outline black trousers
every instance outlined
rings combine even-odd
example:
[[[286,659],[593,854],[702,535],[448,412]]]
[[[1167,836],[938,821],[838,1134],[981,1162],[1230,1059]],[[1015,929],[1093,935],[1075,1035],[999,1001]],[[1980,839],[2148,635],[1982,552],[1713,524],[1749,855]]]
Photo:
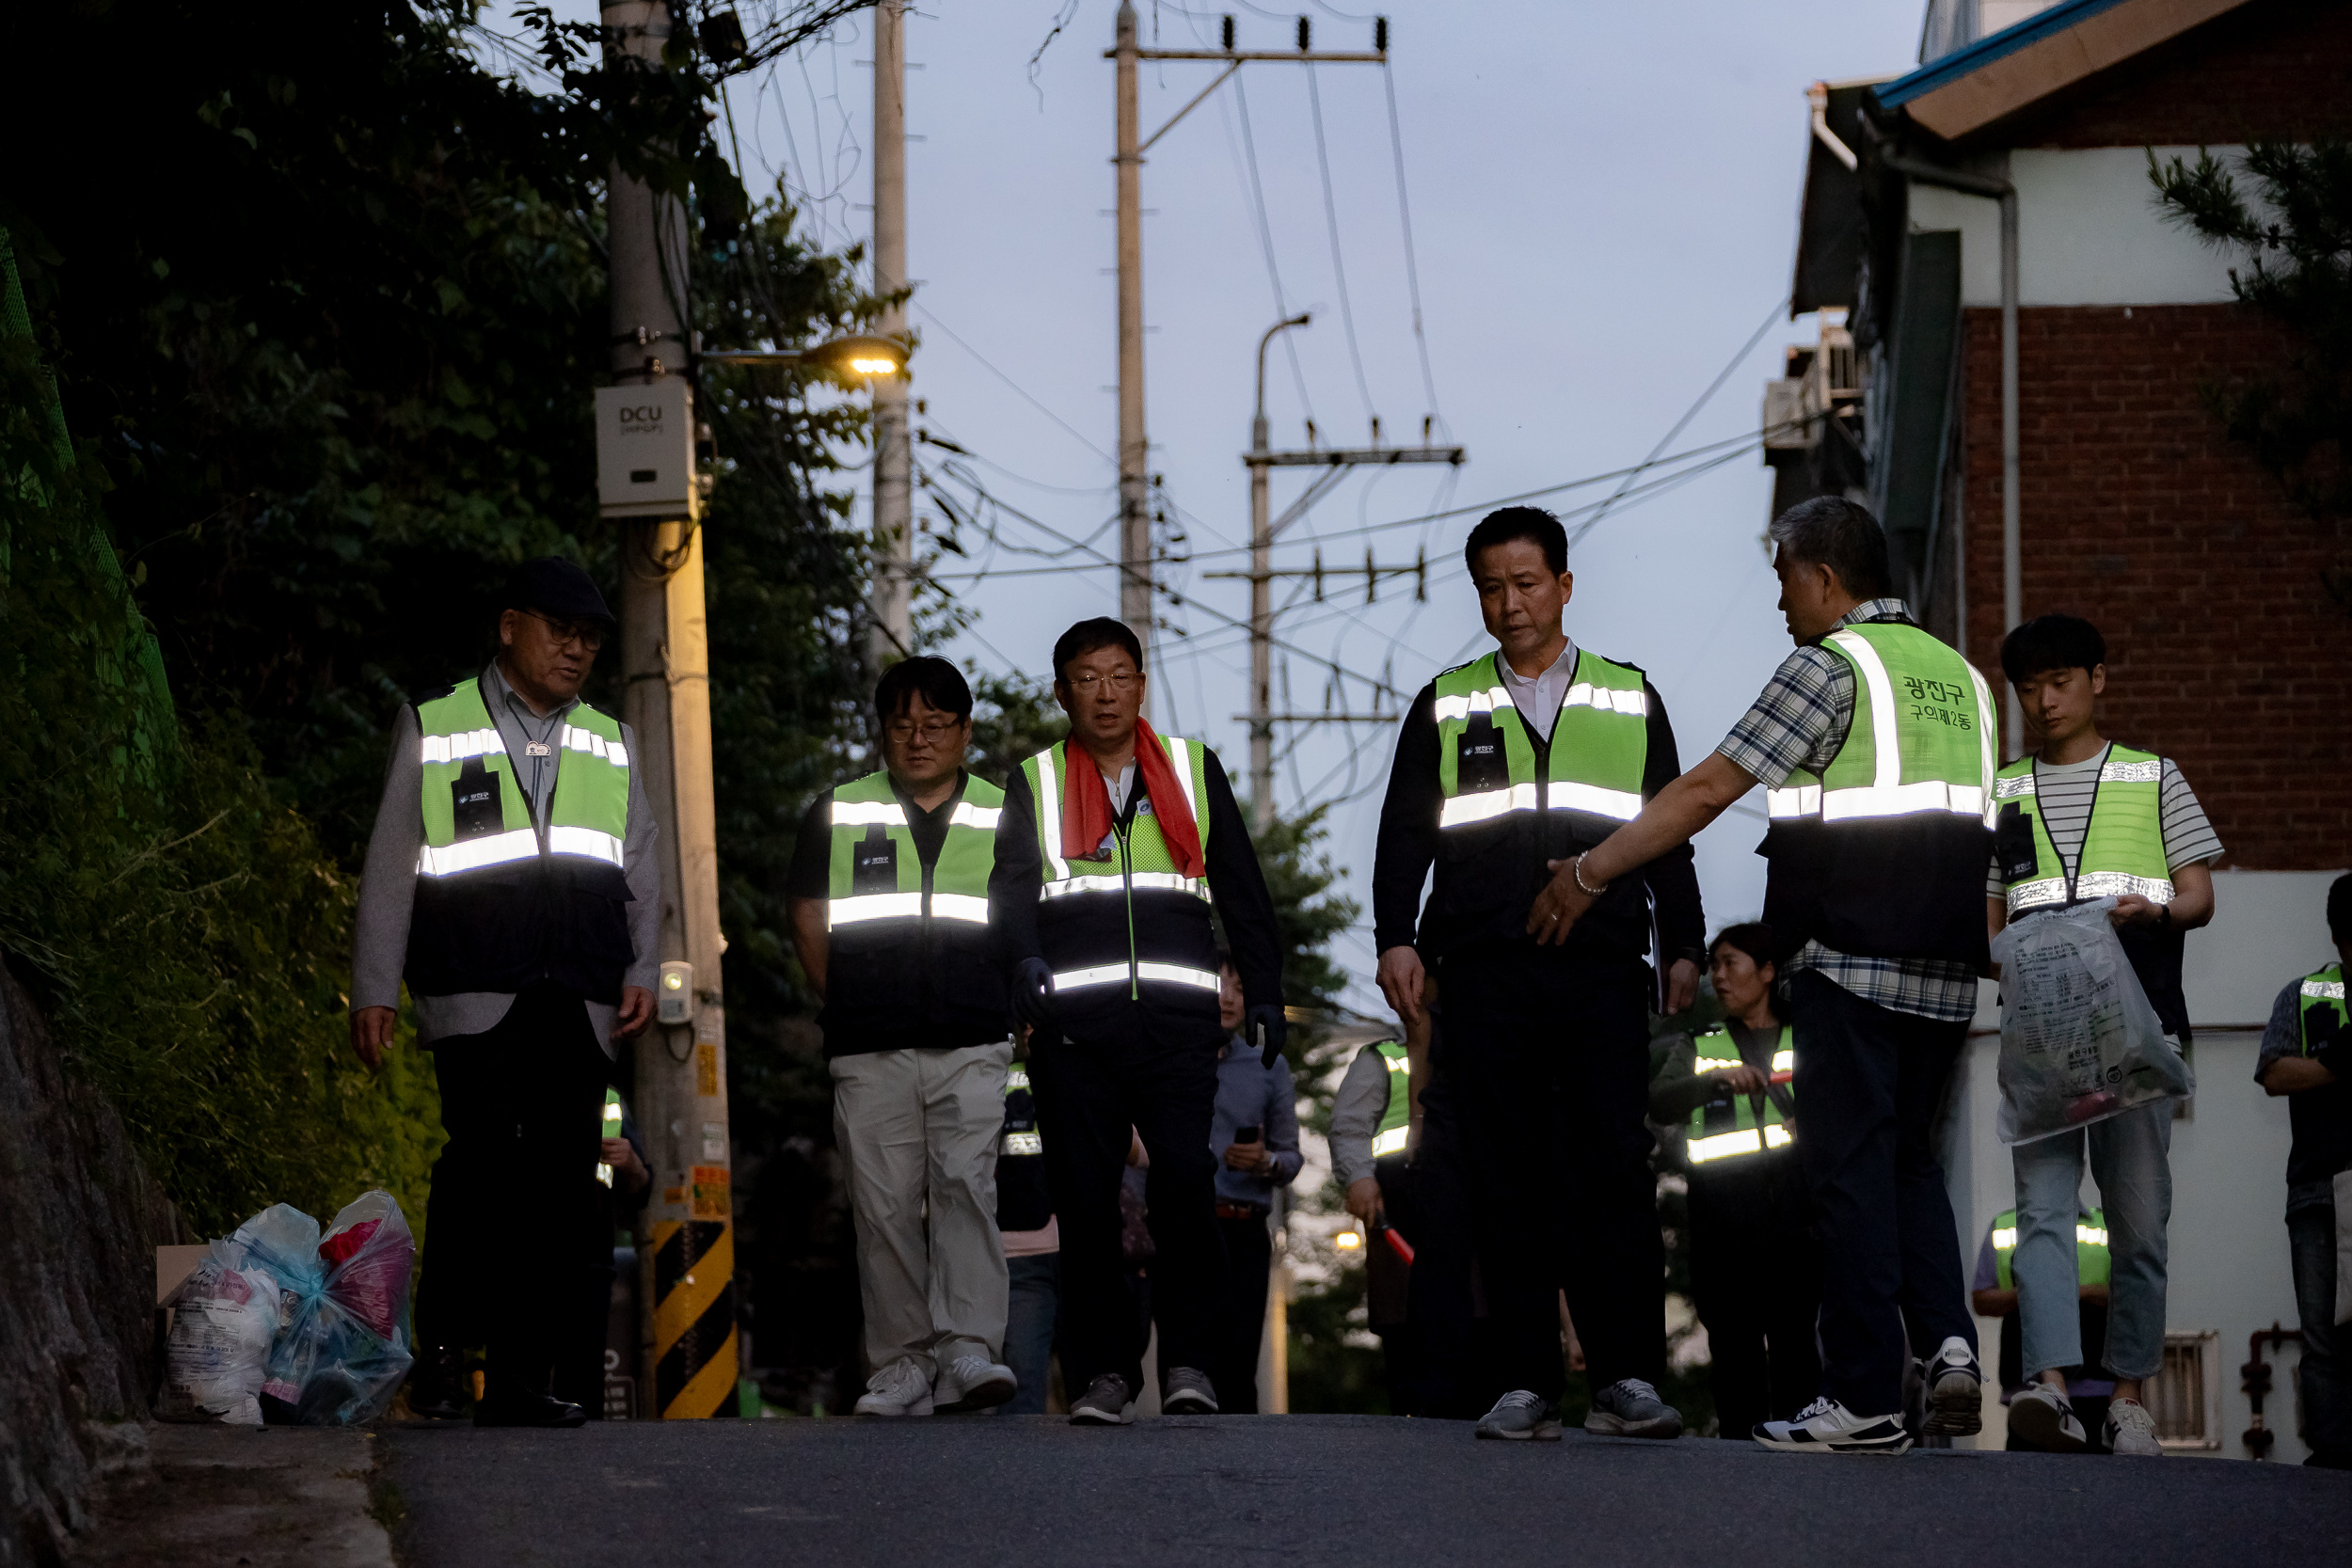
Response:
[[[434,1164],[417,1316],[420,1345],[458,1346],[486,1341],[489,1386],[507,1392],[545,1392],[561,1346],[578,1332],[598,1212],[593,1178],[600,1148],[602,1101],[610,1066],[578,997],[544,982],[521,992],[499,1025],[480,1035],[441,1038],[433,1048],[447,1142]]]
[[[1820,1295],[1820,1252],[1809,1221],[1807,1197],[1793,1150],[1780,1150],[1694,1172],[1690,1181],[1691,1272],[1698,1314],[1706,1327],[1711,1360],[1709,1378],[1722,1437],[1746,1441],[1759,1421],[1792,1418],[1819,1391],[1820,1368],[1815,1337]]]
[[[1382,1338],[1384,1382],[1391,1416],[1421,1414],[1416,1402],[1421,1379],[1418,1329],[1410,1311],[1414,1265],[1407,1265],[1383,1236],[1375,1232],[1368,1236],[1365,1247],[1366,1295],[1369,1327]],[[1394,1233],[1418,1249],[1426,1232],[1417,1207],[1414,1173],[1402,1154],[1384,1157],[1375,1164],[1384,1218]]]
[[[1045,1167],[1060,1227],[1063,1280],[1065,1385],[1075,1397],[1104,1372],[1123,1377],[1133,1392],[1141,1388],[1141,1348],[1133,1338],[1132,1300],[1123,1277],[1119,1193],[1133,1127],[1150,1156],[1145,1196],[1154,1253],[1149,1266],[1161,1368],[1208,1369],[1216,1311],[1224,1295],[1226,1259],[1214,1212],[1215,1158],[1208,1150],[1221,1031],[1214,1020],[1173,1017],[1133,1003],[1106,1022],[1091,1023],[1083,1038],[1033,1037],[1030,1073],[1040,1117]]]
[[[1215,1387],[1221,1414],[1258,1414],[1259,1410],[1256,1378],[1264,1331],[1271,1262],[1271,1238],[1265,1215],[1243,1219],[1218,1218],[1228,1263],[1225,1290],[1216,1318],[1208,1373]]]
[[[1820,1330],[1823,1358],[1821,1390],[1864,1417],[1900,1413],[1906,1355],[1931,1355],[1951,1336],[1978,1345],[1963,1275],[1955,1221],[1931,1139],[1950,1069],[1966,1035],[1966,1022],[1940,1022],[1879,1006],[1851,993],[1813,970],[1796,973],[1788,988],[1796,1056],[1797,1145],[1814,1204],[1824,1260]]]
[[[1409,1401],[1414,1414],[1447,1418],[1472,1418],[1484,1413],[1508,1386],[1494,1370],[1497,1359],[1491,1340],[1491,1319],[1480,1317],[1475,1209],[1449,1079],[1441,1070],[1422,1095],[1423,1126],[1410,1171],[1415,1227],[1404,1232],[1417,1253],[1407,1281],[1407,1325],[1413,1351]]]
[[[1658,1221],[1647,1109],[1647,966],[1639,958],[1592,945],[1561,952],[1518,943],[1444,958],[1447,1069],[1455,1099],[1476,1213],[1478,1254],[1508,1384],[1557,1401],[1565,1382],[1556,1295],[1564,1288],[1596,1390],[1627,1377],[1659,1382],[1664,1370],[1662,1242]]]

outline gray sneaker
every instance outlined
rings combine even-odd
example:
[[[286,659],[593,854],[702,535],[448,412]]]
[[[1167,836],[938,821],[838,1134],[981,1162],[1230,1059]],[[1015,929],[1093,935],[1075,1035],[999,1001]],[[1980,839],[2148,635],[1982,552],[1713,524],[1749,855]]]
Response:
[[[1529,1390],[1513,1390],[1502,1395],[1495,1405],[1475,1426],[1474,1436],[1484,1439],[1559,1441],[1562,1433],[1557,1406]]]
[[[1014,1397],[1018,1390],[1017,1380],[1008,1366],[992,1362],[985,1354],[972,1353],[960,1356],[938,1373],[932,1391],[935,1411],[946,1414],[976,1411],[1002,1404]]]
[[[1122,1425],[1128,1422],[1127,1408],[1132,1397],[1125,1380],[1116,1374],[1104,1373],[1094,1378],[1084,1395],[1071,1406],[1070,1422],[1078,1425]]]
[[[1583,1426],[1587,1432],[1596,1434],[1663,1439],[1679,1437],[1683,1424],[1679,1412],[1662,1402],[1653,1385],[1639,1379],[1624,1379],[1596,1392]]]
[[[1164,1415],[1216,1415],[1219,1410],[1212,1382],[1204,1372],[1194,1368],[1178,1367],[1169,1369],[1165,1381],[1161,1405]]]

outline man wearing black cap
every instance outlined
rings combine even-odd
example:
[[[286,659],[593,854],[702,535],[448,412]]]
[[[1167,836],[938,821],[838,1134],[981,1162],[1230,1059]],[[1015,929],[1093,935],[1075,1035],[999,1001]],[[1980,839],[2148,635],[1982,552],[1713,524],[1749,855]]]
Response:
[[[603,1097],[616,1042],[638,1034],[650,1019],[660,906],[652,814],[630,765],[630,730],[578,695],[614,619],[594,583],[577,564],[543,557],[516,567],[501,601],[498,654],[476,674],[418,696],[395,720],[386,784],[366,858],[357,923],[351,1022],[354,1052],[373,1069],[391,1039],[403,977],[417,1007],[420,1042],[432,1049],[448,1141],[435,1165],[417,1318],[419,1366],[410,1399],[419,1413],[455,1415],[459,1346],[487,1338],[487,1377],[476,1425],[579,1426],[586,1413],[548,1394],[555,1348],[573,1299],[580,1240],[595,1224],[586,1179],[598,1158]]]

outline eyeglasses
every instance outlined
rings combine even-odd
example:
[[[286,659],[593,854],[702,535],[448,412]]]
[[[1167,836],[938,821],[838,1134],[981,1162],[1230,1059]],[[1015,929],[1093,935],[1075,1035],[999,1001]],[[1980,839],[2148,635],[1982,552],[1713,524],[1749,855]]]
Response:
[[[1142,678],[1139,673],[1125,671],[1110,674],[1083,673],[1071,678],[1069,683],[1075,692],[1082,697],[1090,697],[1106,683],[1110,690],[1122,695],[1133,689]]]
[[[560,645],[576,641],[581,644],[584,650],[592,654],[599,651],[606,639],[606,628],[598,622],[573,623],[558,621],[532,610],[524,610],[520,612],[547,626],[554,641]]]
[[[886,726],[886,736],[895,743],[905,744],[917,738],[930,743],[936,743],[950,736],[966,721],[961,720],[950,719],[927,721],[919,724],[907,721],[894,721]]]

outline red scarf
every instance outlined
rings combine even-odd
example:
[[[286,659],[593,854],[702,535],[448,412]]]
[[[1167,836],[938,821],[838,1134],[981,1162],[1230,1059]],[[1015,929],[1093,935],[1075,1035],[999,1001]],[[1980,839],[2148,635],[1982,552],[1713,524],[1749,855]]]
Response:
[[[1167,749],[1146,721],[1138,716],[1136,726],[1135,760],[1168,850],[1183,875],[1197,879],[1205,875],[1205,862],[1196,820]],[[1064,743],[1062,833],[1065,859],[1104,859],[1099,848],[1112,832],[1113,820],[1107,785],[1094,759],[1076,744]]]

